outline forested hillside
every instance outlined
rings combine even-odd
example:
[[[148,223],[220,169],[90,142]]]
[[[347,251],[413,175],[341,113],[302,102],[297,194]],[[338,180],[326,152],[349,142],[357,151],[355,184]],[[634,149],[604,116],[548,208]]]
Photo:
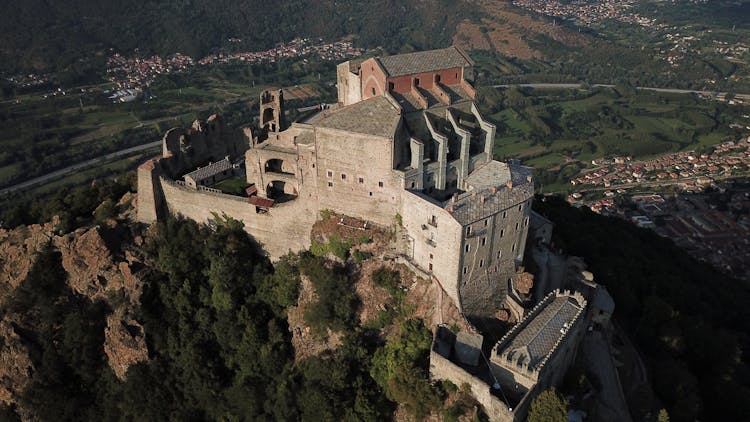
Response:
[[[25,68],[65,68],[93,56],[95,51],[110,48],[127,51],[139,48],[141,52],[168,54],[178,51],[198,57],[217,47],[227,46],[229,37],[242,39],[232,46],[249,50],[266,48],[278,42],[306,36],[314,37],[337,38],[352,34],[358,36],[358,43],[371,47],[378,46],[397,50],[410,47],[425,49],[449,43],[459,21],[465,17],[468,10],[461,1],[431,0],[420,2],[402,2],[391,0],[364,2],[349,0],[338,1],[284,0],[273,2],[254,0],[152,0],[140,1],[114,0],[103,2],[88,0],[30,0],[21,2],[6,2],[0,20],[0,71],[19,71]]]

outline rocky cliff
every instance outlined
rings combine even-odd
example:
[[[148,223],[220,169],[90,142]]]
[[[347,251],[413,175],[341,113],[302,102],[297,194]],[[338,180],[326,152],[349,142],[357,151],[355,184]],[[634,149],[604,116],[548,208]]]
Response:
[[[133,316],[142,291],[142,275],[145,267],[140,260],[137,246],[141,241],[135,228],[121,221],[111,220],[96,226],[79,229],[71,233],[61,233],[57,231],[58,220],[54,219],[50,222],[42,225],[22,226],[12,230],[0,229],[0,310],[5,309],[8,300],[27,277],[43,250],[59,252],[65,273],[61,278],[73,292],[92,301],[104,301],[112,311],[107,317],[102,350],[117,378],[124,379],[130,365],[148,360],[148,354],[143,327]],[[28,419],[28,414],[18,406],[18,396],[24,389],[34,368],[23,334],[19,333],[15,319],[25,317],[12,312],[0,312],[0,403],[16,407],[18,413],[24,419]],[[131,201],[121,201],[122,216],[127,216]]]

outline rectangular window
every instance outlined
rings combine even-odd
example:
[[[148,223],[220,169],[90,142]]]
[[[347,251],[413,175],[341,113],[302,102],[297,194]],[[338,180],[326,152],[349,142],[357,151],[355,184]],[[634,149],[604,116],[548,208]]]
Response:
[[[484,263],[484,260],[482,259],[480,259],[479,263],[479,267],[482,268]]]
[[[433,254],[429,254],[429,259],[433,259]]]
[[[468,253],[470,249],[470,245],[468,244],[466,244],[465,247],[465,252],[467,252]]]
[[[518,230],[519,227],[519,223],[517,222],[516,221],[515,230]]]
[[[364,183],[364,179],[363,177],[359,177],[358,180],[358,181],[360,184]]]
[[[504,211],[503,214],[503,218],[506,218],[507,216],[507,211]]]
[[[327,175],[329,178],[332,177],[333,173],[331,170],[328,170],[327,173]]]
[[[465,265],[463,268],[463,273],[464,275],[467,274],[467,268]]]
[[[486,238],[484,237],[482,237],[481,242],[481,246],[485,246],[486,244]]]
[[[378,186],[382,188],[384,185],[384,184],[381,180],[379,183],[378,181]]]
[[[500,233],[500,237],[503,237],[504,233],[504,229],[501,229]]]
[[[333,187],[333,182],[329,181],[328,183],[328,187]]]
[[[346,179],[346,174],[342,173],[341,175],[341,179],[344,180]]]
[[[429,271],[431,272],[433,269],[433,264],[431,263],[429,263]]]
[[[496,255],[498,260],[499,259],[500,259],[502,255],[502,251],[498,251]]]
[[[466,236],[471,235],[471,226],[467,226],[466,231],[466,235],[468,235]]]
[[[488,226],[488,219],[485,219],[484,221],[484,225],[485,227]]]
[[[512,251],[515,251],[516,247],[516,245],[514,242],[512,246]]]

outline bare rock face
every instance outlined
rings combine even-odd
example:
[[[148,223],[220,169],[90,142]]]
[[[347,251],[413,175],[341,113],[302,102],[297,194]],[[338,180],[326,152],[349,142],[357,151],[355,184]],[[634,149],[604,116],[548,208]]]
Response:
[[[140,362],[144,362],[148,360],[148,353],[146,344],[144,331],[142,325],[133,319],[128,315],[121,311],[111,314],[107,319],[107,326],[105,330],[105,336],[104,351],[108,358],[109,365],[117,377],[121,380],[125,379],[128,368],[133,365]]]
[[[81,229],[64,236],[55,238],[55,244],[59,249],[62,255],[62,264],[69,276],[68,283],[71,289],[93,300],[97,298],[106,298],[102,295],[108,289],[117,288],[123,284],[113,261],[112,255],[102,238],[98,226],[87,230]],[[118,286],[109,286],[114,282]]]
[[[142,289],[142,281],[135,269],[139,266],[138,258],[126,250],[124,257],[115,257],[102,236],[102,229],[94,227],[89,229],[80,229],[73,233],[55,238],[55,243],[62,255],[62,264],[68,275],[68,284],[71,289],[93,300],[102,300],[109,301],[109,297],[121,297],[125,298],[108,318],[108,325],[105,331],[105,350],[110,366],[119,378],[124,379],[128,366],[149,359],[143,328],[139,323],[129,316],[133,307],[138,305]]]
[[[36,260],[36,254],[49,244],[54,235],[55,227],[59,224],[59,220],[56,216],[51,222],[43,225],[32,225],[27,227],[23,226],[12,230],[0,229],[0,298],[14,289],[25,279]]]
[[[29,357],[27,348],[23,344],[9,321],[3,319],[0,324],[0,402],[6,405],[10,405],[14,403],[16,398],[25,388],[29,378],[31,371],[33,371],[33,365]]]
[[[139,266],[138,258],[128,251],[124,253],[125,257],[115,257],[102,236],[100,228],[94,227],[89,229],[80,229],[73,233],[55,238],[54,242],[62,254],[62,264],[68,275],[68,284],[71,289],[94,300],[99,299],[107,300],[107,293],[116,293],[126,296],[131,304],[138,304],[142,287],[142,283],[134,268]]]
[[[136,210],[135,206],[137,199],[137,194],[130,192],[126,192],[119,200],[116,205],[119,212],[117,219],[124,221],[136,221]]]
[[[118,243],[125,227],[118,227],[115,219],[108,229],[97,227],[80,229],[66,235],[56,235],[55,230],[60,221],[55,217],[52,222],[9,230],[0,228],[0,307],[20,283],[25,280],[35,265],[38,253],[49,247],[56,249],[60,252],[66,282],[71,289],[93,301],[104,300],[114,309],[108,318],[103,348],[111,368],[118,378],[123,379],[130,365],[149,360],[143,327],[132,317],[134,307],[139,306],[143,283],[141,275],[145,267],[138,257],[138,247],[144,243],[140,235],[135,249],[122,248]],[[14,330],[14,318],[23,318],[23,315],[15,315],[7,313],[0,320],[0,404],[18,404],[17,399],[28,383],[33,367],[24,341]],[[133,194],[124,196],[118,204],[118,208],[126,215],[132,210]],[[33,414],[17,405],[16,411],[23,420],[31,420]]]

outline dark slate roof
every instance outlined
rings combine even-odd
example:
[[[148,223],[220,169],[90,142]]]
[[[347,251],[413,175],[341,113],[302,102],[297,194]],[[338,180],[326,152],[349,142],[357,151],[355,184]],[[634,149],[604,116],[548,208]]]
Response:
[[[566,326],[570,327],[581,307],[577,300],[570,296],[564,295],[557,297],[546,305],[544,309],[532,319],[528,323],[513,339],[506,349],[510,352],[509,357],[516,362],[522,355],[524,362],[534,369],[551,352],[558,340],[565,336],[568,330]]]
[[[527,177],[532,175],[530,168],[514,164],[509,164],[496,161],[491,161],[474,170],[468,177],[467,182],[473,190],[460,194],[455,202],[450,201],[446,203],[449,213],[463,226],[485,218],[527,200],[533,196],[533,183]],[[506,184],[512,180],[512,187]]]
[[[401,116],[399,108],[383,96],[377,96],[326,113],[313,123],[316,126],[390,138],[394,136],[396,128]]]
[[[474,64],[468,57],[468,56],[455,46],[452,46],[447,48],[381,57],[377,59],[388,75],[391,77],[401,76],[452,68],[470,66]]]
[[[198,183],[203,180],[220,173],[224,171],[232,169],[232,164],[227,157],[225,159],[212,163],[204,167],[198,169],[185,175],[185,179],[186,178],[190,177]]]

